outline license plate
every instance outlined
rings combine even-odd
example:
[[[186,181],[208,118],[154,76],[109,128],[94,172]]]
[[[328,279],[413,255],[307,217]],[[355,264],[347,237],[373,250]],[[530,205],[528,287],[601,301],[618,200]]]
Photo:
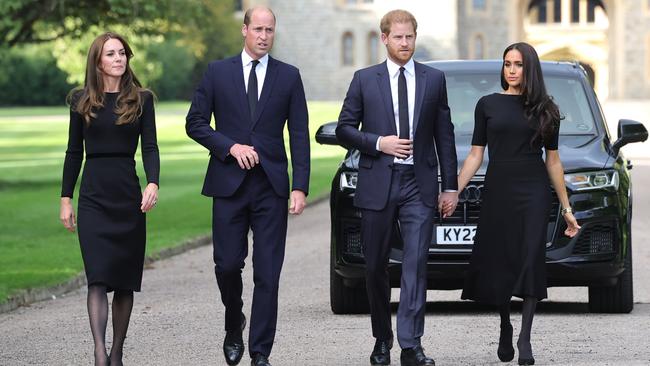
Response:
[[[449,244],[473,244],[474,237],[476,233],[476,226],[436,226],[436,243],[440,245]]]

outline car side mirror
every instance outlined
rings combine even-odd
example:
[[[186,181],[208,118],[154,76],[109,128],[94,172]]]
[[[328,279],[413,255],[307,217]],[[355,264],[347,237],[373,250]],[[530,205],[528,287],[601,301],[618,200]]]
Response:
[[[319,127],[316,133],[315,137],[317,142],[321,144],[330,145],[340,145],[336,136],[336,132],[337,122],[335,121],[333,122],[329,122],[324,124]]]
[[[621,148],[629,143],[642,142],[646,141],[648,137],[648,131],[642,123],[632,120],[624,119],[620,119],[618,125],[618,139],[613,143],[612,147],[617,154]]]

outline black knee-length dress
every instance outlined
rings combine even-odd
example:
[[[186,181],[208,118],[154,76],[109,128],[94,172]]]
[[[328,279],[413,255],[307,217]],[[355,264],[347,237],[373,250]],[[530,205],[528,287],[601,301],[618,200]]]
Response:
[[[472,145],[488,146],[489,161],[485,179],[482,205],[469,268],[462,295],[462,299],[470,299],[489,304],[500,305],[509,301],[512,296],[523,297],[534,297],[540,300],[547,297],[545,262],[545,247],[548,223],[552,200],[549,177],[542,156],[542,149],[558,150],[558,128],[550,140],[543,143],[538,139],[531,146],[531,139],[535,133],[535,124],[526,119],[522,96],[496,93],[482,97],[478,102],[475,111],[475,124]]]
[[[146,238],[145,215],[140,209],[142,195],[138,177],[136,173],[134,156],[140,139],[143,164],[148,183],[159,183],[159,154],[157,144],[153,99],[152,93],[143,91],[142,96],[142,115],[133,123],[115,125],[119,115],[114,112],[118,93],[105,93],[104,107],[96,111],[96,115],[88,125],[79,113],[71,109],[68,146],[64,164],[62,184],[62,197],[72,197],[85,153],[85,161],[80,187],[78,203],[77,228],[88,285],[103,284],[109,289],[140,291],[142,277]]]

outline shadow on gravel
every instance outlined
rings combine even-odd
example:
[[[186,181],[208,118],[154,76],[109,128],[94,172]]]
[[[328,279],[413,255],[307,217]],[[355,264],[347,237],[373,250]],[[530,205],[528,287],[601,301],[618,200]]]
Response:
[[[496,312],[496,309],[492,306],[477,303],[469,301],[460,301],[456,302],[448,301],[440,302],[427,302],[426,307],[427,314],[436,313],[459,314],[468,314],[477,313]],[[579,313],[577,314],[589,313],[588,303],[562,302],[551,302],[543,301],[537,305],[537,313],[558,314],[570,314]],[[514,300],[511,305],[512,312],[521,312],[522,301]],[[397,311],[398,303],[391,303],[391,308],[394,313]]]

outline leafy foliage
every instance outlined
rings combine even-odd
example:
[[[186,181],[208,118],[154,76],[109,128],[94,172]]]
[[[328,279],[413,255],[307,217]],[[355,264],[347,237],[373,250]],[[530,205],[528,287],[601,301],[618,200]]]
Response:
[[[26,52],[26,48],[47,50],[53,56],[44,64],[45,51],[39,52],[40,68],[48,68],[33,76],[50,73],[57,86],[54,90],[46,90],[50,85],[39,79],[24,80],[12,88],[7,76],[0,76],[0,85],[9,85],[11,90],[17,88],[24,91],[9,99],[1,98],[3,105],[60,104],[59,85],[71,86],[83,84],[85,71],[86,56],[91,43],[96,36],[106,31],[114,31],[126,37],[135,53],[132,63],[132,67],[144,85],[154,90],[161,99],[189,98],[208,62],[231,55],[241,49],[241,38],[240,29],[242,20],[234,18],[233,0],[1,0],[0,5],[0,64],[3,70],[21,69],[20,75],[29,75],[35,61],[29,59],[34,52]],[[35,91],[33,87],[57,96],[46,100],[42,98],[30,98]]]

